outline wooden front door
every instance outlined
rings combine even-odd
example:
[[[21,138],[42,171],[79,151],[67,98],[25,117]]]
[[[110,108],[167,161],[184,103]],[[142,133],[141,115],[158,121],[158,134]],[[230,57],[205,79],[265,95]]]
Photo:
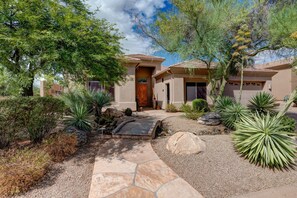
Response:
[[[138,105],[141,107],[148,106],[148,87],[146,83],[138,83],[137,88],[137,93]]]

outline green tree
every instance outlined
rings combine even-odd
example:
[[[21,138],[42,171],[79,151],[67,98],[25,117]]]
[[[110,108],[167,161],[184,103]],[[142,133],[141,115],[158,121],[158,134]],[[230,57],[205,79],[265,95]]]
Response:
[[[22,95],[27,96],[33,96],[33,83],[36,76],[41,74],[54,75],[65,75],[69,76],[77,82],[82,82],[88,78],[93,77],[111,84],[123,79],[125,71],[120,62],[122,54],[119,40],[122,38],[117,29],[105,20],[97,19],[93,13],[89,11],[87,7],[82,0],[33,0],[27,1],[5,0],[0,0],[0,66],[10,78],[18,80],[21,76],[24,81],[20,81],[18,85],[20,86]]]
[[[145,24],[139,23],[141,28],[144,33],[152,38],[159,45],[169,52],[177,52],[183,59],[197,59],[204,62],[210,68],[212,62],[216,62],[217,66],[209,75],[209,81],[212,85],[212,91],[211,95],[214,100],[223,93],[225,86],[230,74],[236,74],[249,64],[250,60],[259,53],[266,50],[276,50],[285,47],[289,47],[280,42],[272,42],[271,31],[271,20],[270,13],[275,12],[296,4],[294,1],[283,4],[271,1],[248,1],[226,0],[172,0],[173,5],[173,9],[159,15],[156,21],[149,28],[145,28]],[[288,24],[295,19],[287,16]],[[244,31],[242,27],[247,26]]]

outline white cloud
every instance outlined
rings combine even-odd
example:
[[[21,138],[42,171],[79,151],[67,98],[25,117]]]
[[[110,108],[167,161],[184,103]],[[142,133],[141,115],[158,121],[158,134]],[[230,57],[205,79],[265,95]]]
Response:
[[[164,7],[165,6],[164,2],[167,0],[86,0],[92,10],[99,8],[98,17],[107,19],[110,22],[117,25],[116,26],[122,34],[127,38],[121,41],[124,52],[129,54],[134,53],[150,53],[151,49],[150,50],[151,43],[152,43],[150,39],[144,38],[139,35],[133,31],[133,24],[134,26],[133,18],[134,14],[141,14],[145,16],[149,20],[156,14],[156,10]]]

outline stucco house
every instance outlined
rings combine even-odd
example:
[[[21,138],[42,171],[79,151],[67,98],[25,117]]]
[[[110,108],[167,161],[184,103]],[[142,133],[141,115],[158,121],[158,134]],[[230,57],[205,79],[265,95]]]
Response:
[[[125,68],[127,66],[127,76],[126,81],[116,85],[110,90],[114,96],[114,106],[120,109],[130,108],[135,111],[139,107],[156,107],[156,105],[164,109],[167,104],[173,104],[179,107],[183,104],[190,102],[197,98],[201,98],[205,99],[210,103],[212,102],[209,96],[211,87],[207,77],[209,71],[204,63],[198,60],[179,63],[168,67],[160,66],[165,59],[161,57],[152,56],[141,54],[132,54],[126,56]],[[246,105],[250,98],[258,92],[263,91],[271,93],[276,96],[277,100],[282,100],[284,96],[289,94],[293,88],[297,87],[297,77],[290,67],[288,63],[276,62],[271,64],[261,65],[257,65],[253,68],[244,69],[244,82],[241,102]],[[238,99],[240,84],[240,76],[231,76],[228,81],[224,91],[224,95]],[[88,83],[92,87],[94,83],[92,81]],[[213,64],[211,68],[215,66]]]
[[[271,85],[272,93],[276,99],[277,100],[284,100],[284,98],[290,94],[297,86],[297,79],[296,70],[291,66],[293,62],[293,58],[289,58],[287,59],[278,61],[270,62],[265,64],[257,65],[257,68],[268,69],[269,69],[273,70],[278,72],[273,76],[272,77],[272,81]]]

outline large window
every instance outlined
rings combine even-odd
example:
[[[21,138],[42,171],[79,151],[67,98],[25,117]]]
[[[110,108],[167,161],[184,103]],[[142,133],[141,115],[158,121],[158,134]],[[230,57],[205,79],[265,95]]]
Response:
[[[114,86],[105,86],[104,83],[99,82],[101,81],[89,81],[89,90],[102,91],[106,91],[110,93],[113,98],[114,98]]]
[[[198,98],[206,99],[206,83],[187,82],[186,85],[186,99],[187,101],[191,101]]]

